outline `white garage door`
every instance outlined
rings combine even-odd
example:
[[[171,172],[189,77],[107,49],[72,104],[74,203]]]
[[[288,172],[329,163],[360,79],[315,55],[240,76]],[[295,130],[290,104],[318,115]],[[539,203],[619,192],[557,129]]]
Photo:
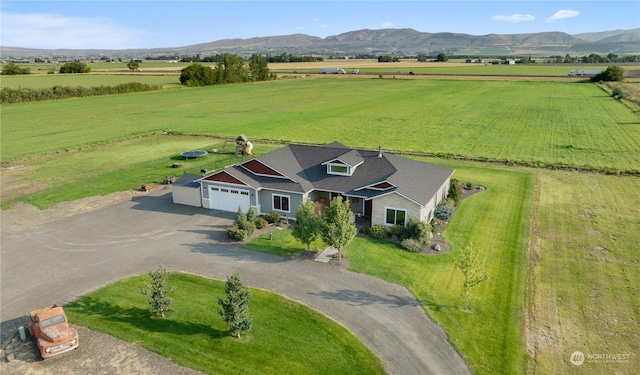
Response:
[[[237,189],[228,188],[210,187],[210,192],[209,196],[210,200],[210,208],[215,209],[232,212],[237,212],[239,207],[241,207],[243,212],[247,212],[250,206],[250,196],[249,191]]]

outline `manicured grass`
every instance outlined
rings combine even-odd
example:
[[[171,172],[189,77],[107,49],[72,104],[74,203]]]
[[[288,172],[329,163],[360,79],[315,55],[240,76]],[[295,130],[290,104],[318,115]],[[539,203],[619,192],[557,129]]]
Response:
[[[92,147],[81,151],[63,153],[58,155],[47,155],[28,160],[28,164],[38,168],[27,177],[35,184],[43,186],[42,190],[8,200],[4,195],[2,205],[6,207],[18,199],[44,209],[52,204],[97,195],[106,195],[113,192],[137,188],[146,183],[159,183],[167,176],[179,177],[186,173],[200,175],[201,169],[214,170],[239,162],[241,158],[234,155],[235,142],[227,142],[225,147],[223,140],[201,137],[182,137],[158,135]],[[180,156],[180,152],[196,149],[210,150],[213,148],[219,149],[221,153],[210,153],[204,157],[185,160]],[[254,149],[257,155],[281,146],[268,144],[255,144]],[[172,168],[172,163],[182,163],[182,168]],[[3,181],[8,182],[11,175],[5,174]]]
[[[85,98],[3,106],[2,161],[9,161],[40,154],[163,131],[232,136],[245,133],[252,139],[266,139],[312,143],[326,143],[338,140],[347,145],[375,149],[379,144],[385,149],[480,157],[495,159],[583,166],[620,170],[637,170],[640,163],[640,120],[637,115],[595,85],[587,83],[409,80],[372,78],[368,79],[302,79],[101,97]]]
[[[142,296],[139,291],[150,279],[147,275],[129,278],[82,297],[65,307],[70,321],[139,345],[164,356],[180,365],[210,374],[320,374],[385,374],[382,362],[348,330],[322,315],[300,304],[266,291],[251,289],[250,312],[254,321],[252,329],[240,340],[227,334],[225,322],[217,315],[217,297],[224,296],[224,282],[185,274],[173,273],[167,283],[176,288],[172,295],[175,311],[162,318],[150,316],[147,297]]]
[[[458,164],[454,177],[464,181],[471,181],[486,186],[488,190],[476,194],[463,201],[443,235],[454,246],[450,254],[428,256],[412,253],[383,241],[375,241],[358,237],[344,250],[352,270],[372,275],[407,287],[417,298],[430,316],[445,329],[452,343],[459,351],[476,374],[521,374],[526,372],[526,361],[524,333],[525,289],[527,262],[526,257],[532,199],[533,178],[530,174],[498,170],[468,168]],[[473,289],[474,298],[470,301],[473,313],[463,312],[462,273],[452,265],[459,249],[470,244],[478,251],[488,280]]]
[[[290,230],[276,230],[271,232],[273,237],[270,239],[269,233],[262,234],[249,242],[244,246],[251,250],[283,256],[297,256],[301,253],[306,251],[306,246],[293,237]],[[321,252],[326,247],[320,238],[311,244],[310,248],[312,252],[317,253]]]
[[[535,261],[531,280],[530,305],[533,326],[532,331],[536,349],[535,374],[640,374],[640,334],[638,322],[640,318],[640,269],[638,251],[640,240],[640,179],[572,173],[538,171],[536,175],[540,187],[537,199],[536,227],[533,232],[531,258]],[[628,354],[631,358],[621,361],[586,360],[580,368],[571,364],[568,358],[575,351],[581,351],[585,356],[597,354]]]

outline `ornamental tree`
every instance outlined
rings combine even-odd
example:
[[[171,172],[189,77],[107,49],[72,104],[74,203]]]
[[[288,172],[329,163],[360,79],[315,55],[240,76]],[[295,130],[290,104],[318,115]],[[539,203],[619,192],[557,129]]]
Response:
[[[314,202],[310,200],[305,200],[305,202],[300,206],[296,212],[296,221],[292,229],[292,236],[307,246],[307,251],[310,251],[310,244],[318,238],[320,234],[320,230],[322,223],[320,215],[316,212],[316,208]]]
[[[151,314],[157,314],[164,318],[165,313],[173,311],[172,306],[173,302],[169,295],[174,289],[174,288],[167,290],[167,279],[169,275],[169,271],[161,265],[159,268],[148,273],[152,280],[151,284],[145,283],[146,289],[141,289],[141,294],[152,298],[149,302],[150,310]]]
[[[250,292],[244,285],[240,278],[238,273],[234,272],[231,276],[227,278],[225,289],[225,298],[218,297],[218,303],[221,308],[218,313],[227,324],[228,330],[230,334],[239,338],[244,333],[251,329],[253,321],[249,313],[249,302],[252,296]]]
[[[341,260],[341,251],[353,238],[356,233],[356,229],[355,225],[351,224],[351,219],[352,213],[347,200],[343,200],[341,196],[336,196],[331,202],[330,206],[324,214],[321,228],[322,230],[321,235],[324,242],[328,245],[337,249],[339,258]]]

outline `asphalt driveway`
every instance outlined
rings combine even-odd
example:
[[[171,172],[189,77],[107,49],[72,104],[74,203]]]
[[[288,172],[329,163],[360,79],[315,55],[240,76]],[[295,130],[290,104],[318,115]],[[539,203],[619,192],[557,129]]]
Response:
[[[329,265],[302,259],[289,259],[248,251],[226,240],[225,230],[235,214],[172,204],[170,187],[163,186],[145,194],[139,193],[102,198],[100,202],[74,202],[42,212],[27,206],[2,212],[0,297],[1,301],[0,318],[5,329],[22,319],[29,310],[49,304],[66,302],[127,276],[142,274],[162,264],[172,270],[189,272],[222,280],[237,270],[247,285],[274,291],[305,304],[331,317],[351,330],[384,361],[389,372],[396,374],[466,374],[471,372],[458,353],[452,348],[443,330],[431,321],[411,293],[403,287]]]

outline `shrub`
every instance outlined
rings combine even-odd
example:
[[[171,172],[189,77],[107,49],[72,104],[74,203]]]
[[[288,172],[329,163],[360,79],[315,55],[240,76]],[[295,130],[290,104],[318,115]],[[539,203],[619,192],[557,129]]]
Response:
[[[262,217],[258,217],[255,221],[255,225],[257,229],[261,229],[267,226],[268,224],[267,220],[266,219]]]
[[[389,232],[390,232],[392,236],[395,236],[400,240],[410,237],[407,231],[407,230],[408,229],[401,225],[394,225],[389,228]]]
[[[359,232],[363,235],[369,236],[371,232],[371,227],[367,226],[364,226],[360,228]]]
[[[468,190],[474,190],[476,186],[475,183],[471,182],[466,182],[465,184],[465,188]]]
[[[247,236],[249,236],[254,233],[256,229],[256,225],[254,221],[246,221],[243,228],[246,232]]]
[[[412,252],[417,253],[421,252],[423,245],[422,243],[411,238],[407,238],[401,241],[401,246],[408,250]]]
[[[230,226],[229,226],[227,230],[228,237],[235,240],[240,241],[246,239],[247,235],[247,231],[243,229],[238,228],[238,226],[234,224]]]
[[[246,217],[247,221],[250,222],[255,223],[257,219],[257,216],[254,210],[250,207],[247,212]]]
[[[267,222],[272,224],[277,223],[280,221],[280,215],[277,211],[273,211],[273,209],[266,217]]]
[[[434,211],[434,215],[439,219],[443,220],[447,220],[454,214],[455,210],[455,209],[452,205],[448,205],[447,204],[443,205],[439,205]]]
[[[435,234],[437,231],[437,223],[435,219],[432,219],[430,223],[430,229],[433,234]]]
[[[452,179],[454,180],[451,180],[450,186],[447,197],[453,201],[454,206],[457,206],[459,203],[461,194],[460,187],[458,180]]]
[[[382,225],[375,225],[370,228],[370,231],[369,236],[376,239],[383,239],[388,237],[388,233],[386,228]]]
[[[427,223],[411,218],[410,217],[405,231],[406,235],[406,238],[409,238],[421,244],[426,244],[430,242],[432,236],[431,234],[429,225]]]
[[[620,99],[628,99],[630,96],[630,94],[624,90],[619,86],[617,86],[613,88],[612,93],[615,98]]]

